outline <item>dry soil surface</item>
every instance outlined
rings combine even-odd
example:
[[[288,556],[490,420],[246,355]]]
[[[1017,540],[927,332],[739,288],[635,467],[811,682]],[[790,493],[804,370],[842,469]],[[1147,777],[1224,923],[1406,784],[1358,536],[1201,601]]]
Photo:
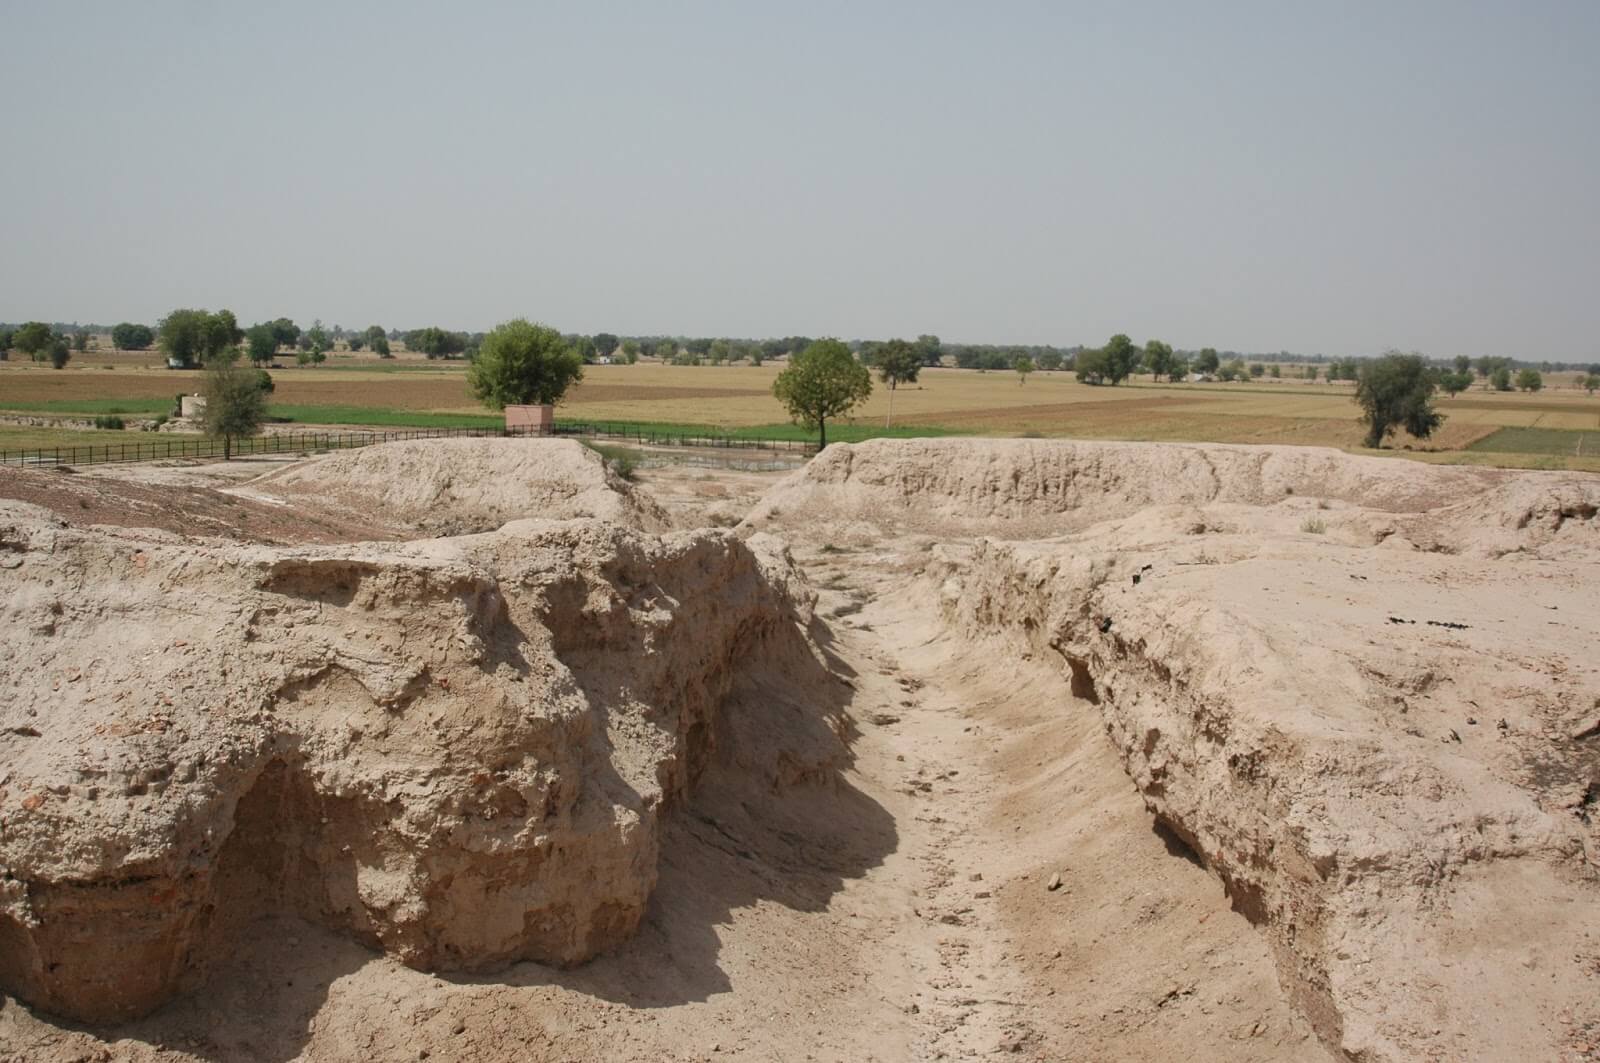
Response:
[[[1600,784],[1596,758],[1596,479],[1368,465],[1313,450],[962,442],[839,446],[793,477],[674,468],[642,472],[636,514],[691,530],[753,513],[744,534],[781,596],[733,596],[753,618],[790,608],[820,671],[740,668],[770,651],[725,623],[720,644],[741,646],[713,700],[728,728],[658,828],[659,874],[633,935],[579,967],[522,962],[475,974],[418,968],[303,915],[275,910],[241,926],[198,983],[143,1019],[79,1026],[8,997],[0,1014],[0,1055],[19,1060],[692,1060],[1597,1059],[1595,842],[1587,813]],[[47,489],[28,485],[70,535],[88,523]],[[363,517],[393,535],[417,519],[376,511]],[[616,583],[598,546],[589,595]],[[758,528],[789,541],[800,576],[781,576],[788,559]],[[15,792],[0,803],[6,825],[27,814]],[[695,658],[684,657],[650,689],[672,687]],[[249,499],[267,483],[202,487]],[[800,735],[786,721],[828,720],[825,733]],[[647,560],[657,548],[644,529],[626,532]],[[215,553],[226,531],[185,548]]]

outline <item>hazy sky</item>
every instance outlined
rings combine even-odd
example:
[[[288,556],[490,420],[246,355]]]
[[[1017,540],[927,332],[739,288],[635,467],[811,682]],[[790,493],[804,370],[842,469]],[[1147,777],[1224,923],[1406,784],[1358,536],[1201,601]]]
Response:
[[[1101,342],[1114,330],[1191,347],[1367,354],[1392,346],[1429,352],[1600,359],[1600,2],[968,3],[262,3],[0,1],[0,320],[153,321],[174,306],[232,307],[243,322],[281,315],[331,324],[479,328],[522,314],[577,332],[875,337],[932,331],[953,342]]]

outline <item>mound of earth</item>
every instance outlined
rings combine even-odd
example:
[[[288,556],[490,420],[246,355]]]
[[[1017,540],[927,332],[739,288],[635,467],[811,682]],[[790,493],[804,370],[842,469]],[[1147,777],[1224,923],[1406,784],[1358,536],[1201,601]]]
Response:
[[[1596,801],[1600,794],[1600,530],[1597,477],[1434,467],[1294,448],[932,439],[834,447],[767,495],[746,526],[846,522],[883,549],[900,533],[987,531],[1010,539],[957,540],[909,552],[924,600],[972,652],[1003,668],[1007,658],[1055,662],[1063,713],[1096,713],[1157,822],[1218,877],[1236,908],[1267,932],[1283,984],[1325,1045],[1349,1059],[1556,1058],[1600,1027]]]
[[[874,440],[856,445],[835,445],[766,494],[746,519],[747,527],[796,527],[825,521],[833,531],[868,538],[887,530],[943,536],[983,534],[1014,538],[1039,538],[1160,507],[1199,507],[1231,503],[1259,507],[1311,499],[1360,516],[1363,536],[1382,539],[1397,533],[1443,551],[1500,554],[1576,544],[1579,552],[1600,551],[1600,481],[1591,475],[1425,465],[1401,460],[1353,456],[1327,448],[1077,441],[949,439]]]
[[[648,530],[661,530],[669,523],[659,506],[618,476],[597,452],[570,439],[464,438],[400,441],[341,451],[267,474],[249,484],[248,493],[305,504],[315,503],[333,510],[373,513],[438,536],[488,531],[510,520],[596,518]]]
[[[717,530],[657,536],[595,520],[513,522],[492,533],[410,543],[285,547],[228,544],[145,531],[70,528],[42,508],[5,501],[0,507],[0,985],[41,1009],[84,1021],[112,1021],[143,1013],[199,981],[239,928],[260,917],[302,917],[427,970],[491,969],[521,958],[573,965],[627,937],[639,922],[656,877],[663,814],[684,799],[715,749],[731,740],[765,790],[825,775],[846,756],[817,651],[806,632],[810,601],[780,544]],[[411,477],[400,475],[419,450],[401,445],[335,457],[312,483],[365,485],[411,506],[466,496],[508,511],[537,501],[642,513],[581,447],[558,443],[452,446],[429,442],[444,454]],[[566,474],[512,487],[496,486],[483,468],[531,471],[525,453],[563,454]],[[450,456],[481,464],[478,494],[459,481]],[[732,706],[734,689],[760,692]]]

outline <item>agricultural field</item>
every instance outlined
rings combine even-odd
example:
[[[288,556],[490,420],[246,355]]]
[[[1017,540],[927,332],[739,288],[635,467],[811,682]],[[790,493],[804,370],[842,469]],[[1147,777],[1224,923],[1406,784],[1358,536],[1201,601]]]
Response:
[[[942,368],[924,371],[919,381],[893,393],[893,434],[955,434],[1322,445],[1360,450],[1362,431],[1350,384],[1267,378],[1230,384],[1155,384],[1145,377],[1120,387],[1083,386],[1069,373],[1034,372],[1023,384],[1015,374]],[[335,354],[328,364],[315,368],[288,366],[274,370],[273,417],[294,424],[414,427],[493,427],[501,422],[470,397],[463,363]],[[154,352],[127,354],[90,351],[61,372],[27,363],[0,362],[0,449],[105,442],[107,433],[82,430],[95,414],[151,419],[169,410],[178,394],[201,388],[200,374],[166,370]],[[645,362],[635,365],[591,366],[557,413],[562,419],[708,428],[738,434],[801,438],[770,391],[781,364],[690,367]],[[1438,401],[1447,421],[1431,441],[1398,440],[1396,449],[1428,461],[1600,469],[1600,402],[1555,374],[1546,390],[1535,394],[1474,391]],[[883,434],[892,396],[880,384],[855,416],[830,428],[830,438],[845,440]],[[19,424],[21,418],[46,420],[46,424]]]

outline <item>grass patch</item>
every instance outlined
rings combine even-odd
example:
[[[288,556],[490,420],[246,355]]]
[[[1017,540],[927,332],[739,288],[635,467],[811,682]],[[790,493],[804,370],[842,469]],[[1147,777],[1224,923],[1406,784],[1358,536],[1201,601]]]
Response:
[[[0,409],[20,412],[99,415],[114,415],[123,414],[151,416],[170,411],[174,404],[173,398],[145,398],[125,397],[112,399],[71,399],[15,402],[11,401],[0,401]]]
[[[498,414],[457,414],[386,408],[337,405],[272,404],[268,408],[269,417],[280,423],[301,423],[311,425],[345,425],[374,427],[463,428],[498,428],[504,425],[504,417]]]
[[[584,440],[583,445],[601,456],[607,466],[620,478],[628,482],[635,482],[639,458],[638,454],[631,449]]]
[[[1326,524],[1322,519],[1313,517],[1305,519],[1300,526],[1300,530],[1305,533],[1320,535],[1326,533]]]
[[[1600,456],[1600,433],[1574,430],[1524,427],[1508,427],[1500,429],[1469,445],[1466,450],[1485,453],[1507,453],[1561,456]]]

